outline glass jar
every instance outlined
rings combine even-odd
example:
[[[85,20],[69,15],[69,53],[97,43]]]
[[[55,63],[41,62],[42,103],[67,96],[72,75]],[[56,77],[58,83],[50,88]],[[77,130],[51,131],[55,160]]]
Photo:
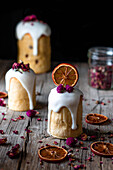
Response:
[[[106,90],[113,89],[113,48],[107,47],[93,47],[88,50],[88,61],[89,65],[88,76],[88,84],[92,87],[97,89],[101,89]]]

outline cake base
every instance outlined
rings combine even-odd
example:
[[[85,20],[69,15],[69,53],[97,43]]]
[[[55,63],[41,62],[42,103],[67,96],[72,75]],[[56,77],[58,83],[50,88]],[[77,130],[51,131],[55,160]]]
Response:
[[[59,112],[57,112],[51,111],[50,118],[49,130],[48,133],[54,137],[62,139],[67,139],[69,137],[78,137],[82,132],[82,97],[80,97],[80,101],[78,106],[76,123],[77,125],[77,129],[73,129],[71,128],[72,126],[72,119],[71,114],[67,107],[62,107]]]
[[[8,105],[9,109],[16,111],[26,111],[30,109],[29,100],[27,92],[22,85],[19,80],[13,77],[13,78],[10,79],[9,89],[8,94]],[[36,103],[35,90],[35,84],[34,82],[33,97],[32,95],[33,101],[33,102],[34,107]]]
[[[18,61],[19,63],[21,59],[25,64],[29,63],[30,64],[30,68],[34,70],[33,71],[37,74],[40,73],[43,73],[49,71],[51,67],[51,50],[50,41],[50,37],[44,36],[44,35],[39,38],[38,43],[38,53],[37,55],[33,55],[33,42],[32,38],[30,34],[25,34],[22,39],[17,41],[18,49]]]

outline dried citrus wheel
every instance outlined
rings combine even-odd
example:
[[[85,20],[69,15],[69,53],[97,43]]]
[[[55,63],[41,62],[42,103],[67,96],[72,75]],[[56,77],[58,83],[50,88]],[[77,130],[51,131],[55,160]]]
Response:
[[[56,67],[55,68],[52,73],[52,78],[54,83],[58,86],[60,84],[65,85],[69,85],[73,87],[77,83],[79,76],[77,69],[72,65],[71,64],[63,63],[61,64],[60,64]]]
[[[67,151],[63,148],[56,146],[52,146],[48,145],[50,146],[44,147],[38,150],[38,154],[40,158],[41,159],[48,162],[58,162],[64,160],[67,155]]]
[[[90,147],[92,152],[100,156],[107,156],[108,157],[113,156],[113,144],[99,141],[97,142],[92,143]]]
[[[108,120],[108,117],[105,116],[101,114],[93,113],[89,113],[91,114],[87,114],[85,120],[87,123],[92,124],[99,124],[103,123]]]
[[[6,98],[8,96],[7,93],[3,92],[0,92],[0,98]]]

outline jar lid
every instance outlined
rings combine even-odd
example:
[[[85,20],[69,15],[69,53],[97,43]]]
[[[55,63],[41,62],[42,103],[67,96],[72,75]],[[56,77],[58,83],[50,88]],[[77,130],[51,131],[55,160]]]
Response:
[[[89,49],[88,52],[88,57],[91,57],[92,59],[99,60],[97,59],[102,60],[100,59],[104,60],[109,58],[113,59],[113,48],[109,47],[93,47]]]

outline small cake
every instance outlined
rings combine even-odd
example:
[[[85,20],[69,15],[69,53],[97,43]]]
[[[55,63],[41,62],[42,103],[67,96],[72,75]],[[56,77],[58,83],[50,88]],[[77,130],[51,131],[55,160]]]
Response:
[[[33,69],[35,73],[43,73],[49,71],[51,66],[51,49],[50,40],[51,30],[49,26],[45,23],[41,21],[38,21],[35,15],[31,15],[24,18],[25,19],[21,21],[17,24],[16,29],[16,36],[18,40],[17,42],[18,50],[18,63],[20,59],[21,60],[26,64],[27,63],[29,63],[31,68]]]
[[[35,74],[33,70],[29,68],[29,64],[25,64],[22,62],[20,63],[15,63],[13,64],[11,69],[7,72],[5,76],[6,86],[6,91],[8,91],[8,105],[9,109],[16,111],[25,111],[31,109],[33,109],[36,103],[35,88]]]
[[[73,83],[74,85],[76,84],[78,80],[77,75],[78,74],[77,69],[76,69],[72,66],[69,64],[60,64],[60,66],[58,66],[53,70],[52,77],[54,80],[54,84],[58,83],[58,81],[56,82],[57,79],[64,84],[57,85],[59,86],[54,88],[50,91],[50,93],[48,99],[48,128],[47,130],[49,134],[53,136],[61,139],[65,139],[69,137],[78,137],[82,132],[82,101],[83,93],[78,89],[71,86]],[[75,73],[75,74],[72,73],[76,72]],[[58,76],[59,74],[59,78]],[[56,79],[55,77],[56,75]],[[76,79],[76,83],[75,81]],[[66,85],[65,83],[66,81]]]

